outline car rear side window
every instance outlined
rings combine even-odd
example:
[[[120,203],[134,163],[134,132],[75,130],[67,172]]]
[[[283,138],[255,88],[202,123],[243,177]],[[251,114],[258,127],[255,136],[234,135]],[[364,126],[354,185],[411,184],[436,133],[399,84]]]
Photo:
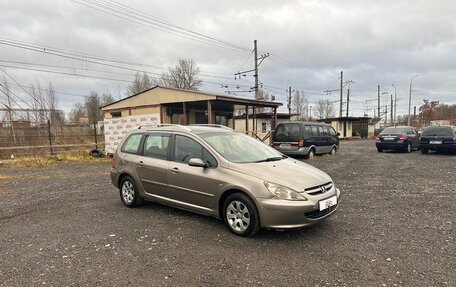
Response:
[[[217,162],[215,158],[200,144],[194,140],[188,137],[176,135],[175,139],[174,150],[174,162],[184,163],[188,164],[188,163],[191,158],[199,158],[203,160],[209,167],[217,167]]]
[[[319,126],[311,126],[312,132],[312,136],[315,137],[319,136],[318,127]]]
[[[312,131],[311,126],[305,126],[304,135],[305,133],[305,138],[311,138],[312,136]]]
[[[128,137],[122,147],[121,151],[127,153],[138,154],[140,142],[141,142],[142,134],[133,134]]]
[[[288,124],[282,124],[278,126],[275,132],[274,136],[274,140],[276,141],[293,142],[297,142],[301,139],[301,135],[300,128],[301,124],[297,123],[292,123]]]
[[[144,156],[160,159],[165,160],[167,159],[168,149],[169,142],[170,136],[166,134],[151,134],[146,137],[144,145],[144,149],[143,152]]]
[[[453,133],[451,128],[449,127],[445,127],[441,126],[443,127],[429,127],[425,129],[422,133],[422,136],[453,136]]]

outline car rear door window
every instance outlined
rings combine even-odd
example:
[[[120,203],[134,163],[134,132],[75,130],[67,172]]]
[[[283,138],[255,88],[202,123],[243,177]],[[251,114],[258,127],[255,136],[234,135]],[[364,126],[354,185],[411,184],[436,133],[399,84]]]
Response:
[[[319,135],[318,126],[311,126],[312,133],[312,137],[318,137]]]
[[[160,159],[165,160],[167,159],[169,142],[170,136],[166,134],[151,134],[146,137],[144,145],[144,149],[143,152],[144,156]]]
[[[311,126],[306,125],[304,128],[304,132],[305,138],[311,138],[312,136],[312,131]]]
[[[188,137],[176,135],[175,139],[174,150],[174,162],[184,163],[188,164],[188,163],[191,158],[199,158],[203,160],[209,167],[217,167],[217,162],[215,158],[200,144],[194,140]]]
[[[139,148],[141,141],[142,138],[142,134],[131,134],[126,140],[122,147],[121,151],[126,153],[137,154],[139,153]]]

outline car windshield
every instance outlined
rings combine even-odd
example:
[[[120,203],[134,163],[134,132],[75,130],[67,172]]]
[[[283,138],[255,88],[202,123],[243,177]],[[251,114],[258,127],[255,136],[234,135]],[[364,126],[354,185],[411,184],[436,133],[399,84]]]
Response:
[[[450,127],[428,127],[422,132],[422,136],[452,136],[452,132]]]
[[[405,134],[407,129],[403,127],[389,127],[382,130],[381,134]]]
[[[249,136],[243,134],[232,132],[227,133],[209,133],[200,135],[205,141],[221,155],[228,160],[235,163],[239,163],[260,162],[281,160],[287,157],[276,150],[257,140]]]

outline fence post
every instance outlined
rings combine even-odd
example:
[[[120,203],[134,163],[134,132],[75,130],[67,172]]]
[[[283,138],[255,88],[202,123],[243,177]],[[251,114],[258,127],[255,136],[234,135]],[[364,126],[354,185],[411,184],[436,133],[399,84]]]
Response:
[[[95,149],[98,150],[97,134],[97,128],[96,121],[94,121],[94,129],[95,141],[95,145],[96,145]]]
[[[51,128],[50,121],[49,119],[47,120],[48,130],[49,143],[50,147],[50,153],[52,156],[53,152],[52,143],[52,139]]]

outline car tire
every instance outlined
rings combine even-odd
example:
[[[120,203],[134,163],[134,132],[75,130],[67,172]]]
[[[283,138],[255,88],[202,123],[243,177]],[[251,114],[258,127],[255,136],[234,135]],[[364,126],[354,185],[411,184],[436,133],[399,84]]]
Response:
[[[410,153],[412,150],[412,146],[410,142],[408,142],[406,148],[405,146],[405,150],[403,150],[407,153]]]
[[[337,151],[336,147],[333,146],[331,149],[330,153],[328,154],[332,155],[336,155]]]
[[[421,149],[421,153],[424,154],[428,154],[428,150],[426,149]]]
[[[310,159],[314,158],[316,154],[315,153],[315,149],[313,148],[311,148],[308,153],[307,158]]]
[[[128,207],[135,207],[140,206],[144,202],[143,198],[139,195],[139,192],[136,184],[134,180],[129,176],[125,176],[121,181],[119,190],[121,199],[123,204]]]
[[[244,237],[248,237],[252,236],[257,233],[260,229],[260,223],[259,214],[255,205],[253,201],[246,195],[242,193],[234,193],[226,198],[223,207],[223,218],[230,231],[237,235]]]
[[[377,151],[380,153],[384,152],[383,151],[383,149],[381,148],[377,148]]]

